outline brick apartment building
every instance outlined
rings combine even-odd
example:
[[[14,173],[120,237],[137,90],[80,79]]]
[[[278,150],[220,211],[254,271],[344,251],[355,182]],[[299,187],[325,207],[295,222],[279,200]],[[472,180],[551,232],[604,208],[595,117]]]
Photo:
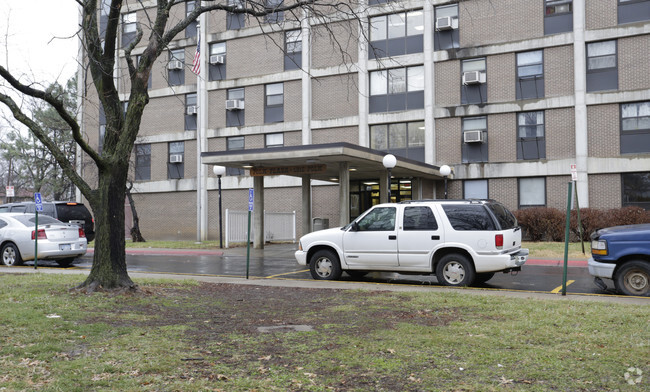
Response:
[[[211,165],[228,167],[222,179],[224,209],[248,210],[248,189],[254,187],[266,211],[296,212],[298,235],[308,232],[312,217],[328,218],[332,226],[349,221],[373,204],[387,199],[388,179],[381,158],[389,152],[397,157],[391,183],[391,200],[444,197],[444,182],[439,167],[449,165],[453,171],[447,183],[450,198],[494,198],[514,209],[538,206],[565,208],[567,187],[574,164],[581,207],[608,208],[635,205],[650,209],[650,0],[465,0],[393,1],[367,0],[353,6],[363,25],[341,13],[327,30],[316,17],[274,14],[262,19],[220,12],[206,15],[180,35],[154,66],[150,81],[149,98],[133,157],[135,199],[144,236],[149,239],[171,239],[218,238],[217,181]],[[146,30],[146,12],[155,2],[129,0],[122,16],[121,47],[132,41],[138,23]],[[84,127],[89,139],[101,144],[103,114],[92,95],[84,105]],[[204,59],[200,83],[190,70],[199,37]],[[122,78],[125,67],[115,70],[125,102],[128,98],[128,78]],[[174,7],[177,19],[194,8],[194,0]],[[293,175],[250,176],[254,173]]]

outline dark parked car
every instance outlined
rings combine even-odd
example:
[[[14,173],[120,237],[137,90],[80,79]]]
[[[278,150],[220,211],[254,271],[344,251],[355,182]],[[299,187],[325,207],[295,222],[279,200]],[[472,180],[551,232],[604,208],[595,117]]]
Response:
[[[95,236],[94,225],[94,221],[91,214],[84,204],[75,202],[65,201],[55,201],[51,202],[43,201],[43,210],[40,214],[48,215],[60,221],[77,225],[83,228],[88,242],[93,241]],[[18,202],[0,205],[0,213],[7,212],[35,213],[35,202]]]
[[[589,259],[588,266],[590,274],[595,277],[595,284],[605,290],[606,284],[602,279],[611,279],[617,291],[624,295],[650,296],[650,224],[639,224],[637,225],[617,226],[597,230],[591,236],[592,258]]]

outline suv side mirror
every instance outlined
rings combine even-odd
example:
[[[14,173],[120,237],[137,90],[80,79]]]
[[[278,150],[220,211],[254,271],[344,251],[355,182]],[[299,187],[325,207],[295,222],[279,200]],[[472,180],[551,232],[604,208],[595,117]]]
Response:
[[[354,223],[353,221],[350,227],[350,230],[354,232],[359,231],[359,226],[357,222],[355,221]]]

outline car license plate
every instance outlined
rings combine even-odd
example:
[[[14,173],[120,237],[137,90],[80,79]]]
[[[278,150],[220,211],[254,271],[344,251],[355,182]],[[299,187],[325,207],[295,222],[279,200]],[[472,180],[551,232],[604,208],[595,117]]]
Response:
[[[71,244],[60,244],[60,250],[62,251],[66,251],[71,250]]]

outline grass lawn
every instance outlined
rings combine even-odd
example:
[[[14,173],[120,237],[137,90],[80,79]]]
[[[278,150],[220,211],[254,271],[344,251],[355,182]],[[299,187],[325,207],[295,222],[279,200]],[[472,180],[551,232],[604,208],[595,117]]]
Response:
[[[557,300],[546,300],[480,296],[460,290],[450,293],[403,293],[308,289],[144,280],[137,281],[141,289],[138,294],[116,295],[106,293],[82,294],[67,290],[82,281],[81,275],[35,274],[0,274],[0,391],[506,391],[648,391],[650,383],[650,307],[645,305]]]

